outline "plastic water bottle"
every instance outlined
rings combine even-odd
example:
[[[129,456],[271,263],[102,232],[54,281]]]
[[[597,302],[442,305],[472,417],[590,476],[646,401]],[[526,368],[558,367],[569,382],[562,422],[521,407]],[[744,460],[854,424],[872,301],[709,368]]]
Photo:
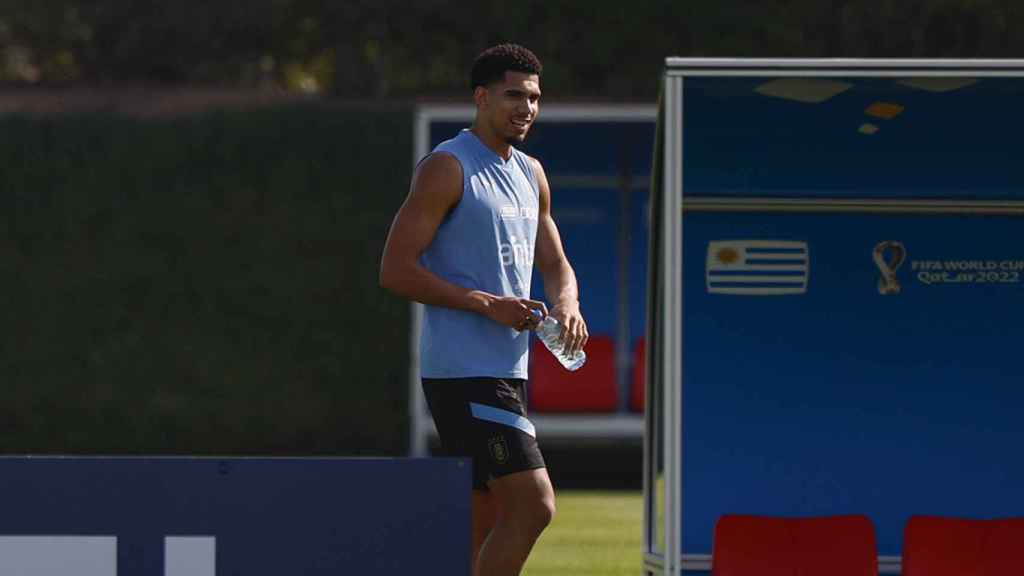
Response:
[[[560,337],[562,326],[557,320],[550,316],[546,316],[540,323],[536,330],[536,334],[546,347],[560,362],[568,371],[574,371],[583,366],[586,361],[586,355],[582,349],[571,355],[564,352],[564,343]]]

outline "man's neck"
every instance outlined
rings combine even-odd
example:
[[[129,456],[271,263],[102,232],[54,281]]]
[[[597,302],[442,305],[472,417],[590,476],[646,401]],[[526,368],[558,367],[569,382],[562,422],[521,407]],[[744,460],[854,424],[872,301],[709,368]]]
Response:
[[[475,121],[471,128],[471,130],[484,145],[491,149],[503,159],[508,160],[511,156],[511,145],[493,133],[481,129]]]

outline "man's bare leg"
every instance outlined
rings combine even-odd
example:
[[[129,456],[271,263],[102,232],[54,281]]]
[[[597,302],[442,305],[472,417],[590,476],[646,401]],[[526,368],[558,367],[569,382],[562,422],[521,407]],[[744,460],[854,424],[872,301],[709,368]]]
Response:
[[[491,492],[484,490],[473,490],[472,495],[472,563],[474,576],[478,576],[477,567],[479,554],[484,542],[490,533],[496,522],[498,514],[498,508],[496,499]]]
[[[477,562],[477,576],[518,576],[536,540],[552,520],[555,512],[555,498],[553,489],[546,469],[540,468],[507,475],[491,481],[489,485],[492,496],[496,499],[500,510],[497,520],[484,543]]]

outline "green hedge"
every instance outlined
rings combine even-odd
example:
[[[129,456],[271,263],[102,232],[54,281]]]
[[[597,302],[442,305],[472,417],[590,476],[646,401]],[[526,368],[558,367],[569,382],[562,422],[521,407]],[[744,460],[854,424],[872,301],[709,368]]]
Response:
[[[52,117],[10,117],[0,120],[3,237],[0,241],[0,306],[4,328],[0,355],[0,453],[139,454],[398,454],[407,443],[408,305],[377,288],[377,267],[387,228],[408,187],[412,141],[410,108],[359,108],[312,104],[260,111],[211,113],[182,119],[144,120],[100,114]]]

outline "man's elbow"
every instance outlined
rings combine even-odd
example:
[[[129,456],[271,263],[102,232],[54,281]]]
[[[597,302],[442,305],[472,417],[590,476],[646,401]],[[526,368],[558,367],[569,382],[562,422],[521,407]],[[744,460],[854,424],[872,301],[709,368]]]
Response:
[[[383,289],[396,295],[400,295],[400,288],[403,284],[400,279],[400,274],[394,265],[390,265],[386,262],[382,262],[379,272],[378,279],[379,286]]]
[[[567,259],[563,258],[553,258],[541,262],[537,262],[537,269],[543,279],[555,279],[560,278],[568,274],[573,274],[572,268]]]

